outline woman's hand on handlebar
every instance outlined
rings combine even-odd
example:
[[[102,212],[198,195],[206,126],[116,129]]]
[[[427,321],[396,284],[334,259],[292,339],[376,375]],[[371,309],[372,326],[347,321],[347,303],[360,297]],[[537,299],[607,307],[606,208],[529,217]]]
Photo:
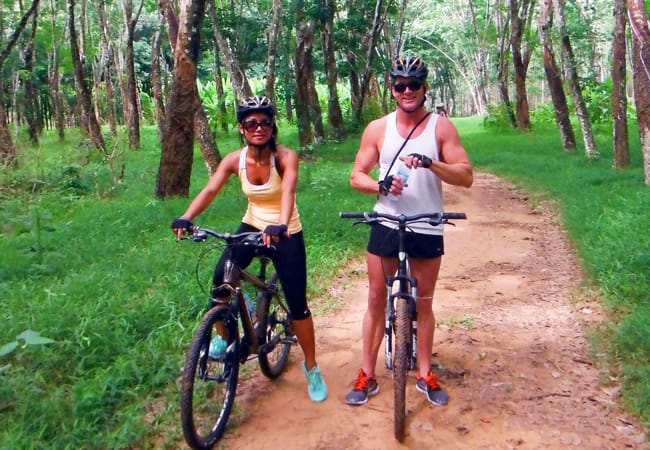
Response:
[[[191,220],[184,217],[181,217],[174,220],[171,225],[172,231],[176,236],[179,241],[185,233],[192,233],[194,229],[194,226]]]
[[[278,224],[276,225],[269,225],[264,229],[262,237],[264,243],[267,247],[271,247],[273,243],[277,242],[282,238],[287,237],[288,239],[289,235],[287,225],[283,224]]]

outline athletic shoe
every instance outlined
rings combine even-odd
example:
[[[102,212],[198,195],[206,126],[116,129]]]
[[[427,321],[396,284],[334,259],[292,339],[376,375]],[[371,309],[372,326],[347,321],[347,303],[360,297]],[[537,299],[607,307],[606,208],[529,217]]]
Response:
[[[210,343],[209,350],[209,357],[213,359],[223,359],[225,355],[227,347],[227,343],[221,336],[217,334],[217,335],[213,337]]]
[[[350,405],[362,405],[367,403],[369,397],[379,393],[379,387],[375,379],[366,375],[362,368],[360,370],[357,379],[352,390],[346,395],[345,402]]]
[[[303,371],[307,379],[308,385],[308,392],[311,400],[315,402],[321,402],[325,400],[327,396],[327,388],[325,383],[320,372],[318,365],[315,365],[311,370],[307,371],[306,366],[303,360],[302,365]]]
[[[442,406],[447,405],[449,398],[447,392],[443,389],[441,387],[434,372],[429,371],[426,377],[418,378],[416,385],[416,389],[421,392],[426,394],[428,401],[435,405]]]

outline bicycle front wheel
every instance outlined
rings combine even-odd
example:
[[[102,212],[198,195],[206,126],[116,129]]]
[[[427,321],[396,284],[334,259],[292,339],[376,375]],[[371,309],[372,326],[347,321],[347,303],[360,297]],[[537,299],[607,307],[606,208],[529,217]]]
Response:
[[[408,302],[406,298],[395,298],[396,308],[394,327],[395,341],[393,368],[394,396],[394,434],[396,439],[401,442],[404,438],[405,430],[405,417],[406,405],[405,401],[407,374],[409,363],[409,345],[411,338],[411,330],[409,319]]]
[[[235,400],[239,369],[239,337],[236,319],[231,315],[227,306],[217,306],[212,308],[204,315],[194,336],[186,357],[181,384],[181,399],[180,404],[182,428],[187,443],[194,449],[211,449],[224,433]],[[225,341],[218,354],[209,355],[210,342],[218,335]]]
[[[261,371],[270,379],[276,378],[283,372],[286,367],[291,346],[295,339],[291,319],[278,277],[277,273],[273,273],[268,283],[276,286],[275,294],[263,293],[258,309],[259,322],[257,326],[261,345],[258,357]]]

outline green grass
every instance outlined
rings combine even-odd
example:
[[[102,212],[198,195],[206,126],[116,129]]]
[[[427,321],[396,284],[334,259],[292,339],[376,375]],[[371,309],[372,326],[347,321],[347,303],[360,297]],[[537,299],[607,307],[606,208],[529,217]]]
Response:
[[[3,301],[3,325],[0,329],[0,348],[25,330],[32,329],[57,342],[44,345],[23,345],[0,362],[0,448],[92,449],[141,447],[174,448],[181,437],[178,422],[178,378],[185,348],[207,299],[195,281],[195,264],[203,246],[188,241],[176,243],[169,229],[170,221],[184,211],[190,199],[180,198],[161,201],[153,198],[160,153],[155,129],[144,130],[141,151],[124,151],[124,137],[112,140],[116,152],[108,165],[86,147],[80,136],[70,132],[64,144],[47,135],[38,149],[22,145],[20,169],[0,173],[0,294]],[[563,152],[556,129],[540,127],[530,134],[484,130],[475,119],[456,120],[464,143],[477,169],[493,172],[511,181],[534,199],[552,199],[594,287],[598,288],[611,319],[594,336],[608,350],[607,370],[624,381],[623,398],[632,411],[650,424],[650,295],[650,232],[644,224],[650,201],[650,191],[643,184],[638,143],[632,146],[633,168],[622,172],[611,169],[611,133],[605,132],[599,138],[601,159],[589,162],[581,151]],[[302,162],[297,198],[308,248],[309,292],[316,315],[336,309],[338,299],[327,297],[327,288],[338,270],[362,251],[368,232],[338,218],[338,211],[371,208],[374,198],[354,192],[349,186],[349,173],[358,145],[358,135],[339,143],[327,143],[316,149],[317,159]],[[246,203],[234,179],[196,223],[213,228],[231,231],[239,223]],[[208,178],[197,151],[190,195],[195,195]],[[222,154],[240,146],[235,134],[217,137]],[[296,130],[281,131],[281,142],[297,148]],[[209,274],[216,253],[202,260]]]

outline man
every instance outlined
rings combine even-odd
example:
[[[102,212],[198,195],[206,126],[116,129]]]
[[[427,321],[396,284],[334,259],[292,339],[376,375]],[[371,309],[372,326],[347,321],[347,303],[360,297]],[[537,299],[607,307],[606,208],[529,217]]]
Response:
[[[350,178],[350,185],[359,191],[379,196],[374,210],[396,215],[443,211],[442,181],[448,184],[469,187],[473,184],[473,168],[455,127],[447,117],[429,113],[424,106],[428,85],[426,81],[428,69],[420,57],[397,57],[390,71],[391,93],[397,104],[395,111],[370,123],[364,131]],[[425,224],[414,226],[406,241],[411,271],[418,284],[417,313],[417,389],[425,394],[430,402],[436,405],[447,405],[448,395],[438,382],[430,367],[435,321],[432,307],[434,290],[444,252],[442,226],[435,228]],[[378,352],[384,333],[384,313],[386,301],[385,275],[394,273],[397,267],[397,245],[394,228],[378,224],[372,226],[367,251],[367,267],[369,283],[368,307],[363,320],[363,360],[354,388],[346,395],[346,403],[353,405],[364,405],[370,397],[380,392],[375,375]],[[368,174],[378,163],[380,168],[379,183]],[[397,173],[409,173],[407,185],[403,176]]]

